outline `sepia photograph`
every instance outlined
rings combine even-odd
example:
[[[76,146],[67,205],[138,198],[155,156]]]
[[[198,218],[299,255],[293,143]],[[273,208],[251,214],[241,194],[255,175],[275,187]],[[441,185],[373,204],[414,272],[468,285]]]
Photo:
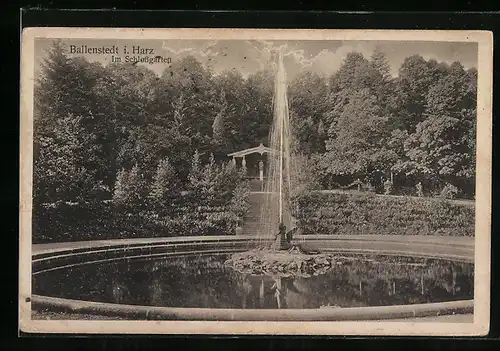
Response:
[[[24,332],[75,333],[418,335],[485,335],[489,330],[490,286],[492,34],[480,31],[173,29],[30,28],[23,32],[21,60],[20,327]]]

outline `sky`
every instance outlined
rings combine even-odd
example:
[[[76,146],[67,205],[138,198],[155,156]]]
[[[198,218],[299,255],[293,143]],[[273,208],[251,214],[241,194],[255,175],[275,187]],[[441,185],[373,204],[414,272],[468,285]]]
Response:
[[[440,62],[452,63],[459,60],[466,69],[477,66],[477,43],[447,42],[387,41],[330,41],[318,40],[304,41],[222,40],[218,41],[200,40],[139,40],[77,39],[62,39],[69,51],[70,45],[94,47],[117,45],[120,50],[120,55],[124,59],[123,49],[126,45],[130,52],[133,45],[154,50],[153,56],[160,56],[170,58],[174,62],[190,55],[194,56],[206,66],[210,66],[216,74],[228,70],[237,70],[245,77],[260,70],[270,67],[272,54],[277,50],[282,50],[284,54],[284,62],[288,77],[293,77],[302,71],[308,70],[323,75],[329,75],[338,70],[347,54],[354,51],[362,53],[365,57],[369,58],[376,47],[385,53],[391,68],[391,73],[396,76],[399,68],[405,58],[414,54],[419,54],[427,60],[434,59]],[[54,39],[37,39],[35,43],[35,74],[39,71],[40,64],[43,60]],[[111,61],[111,54],[85,54],[73,56],[84,56],[90,61],[98,61],[105,65]],[[145,64],[159,75],[167,67],[169,63]]]

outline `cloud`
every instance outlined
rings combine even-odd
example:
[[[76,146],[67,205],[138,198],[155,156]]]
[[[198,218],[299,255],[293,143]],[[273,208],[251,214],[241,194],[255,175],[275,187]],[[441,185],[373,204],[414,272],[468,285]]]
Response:
[[[318,72],[322,72],[326,74],[330,74],[337,70],[340,67],[341,63],[337,54],[333,51],[328,50],[324,49],[318,53],[313,59],[311,65],[314,71]]]
[[[237,70],[245,77],[260,70],[273,69],[276,62],[276,54],[279,50],[283,53],[287,75],[291,79],[302,71],[310,71],[323,75],[330,75],[339,69],[348,53],[355,51],[359,52],[368,58],[372,55],[374,49],[377,45],[386,55],[393,75],[397,75],[399,67],[408,56],[419,54],[427,60],[433,58],[440,62],[447,62],[460,61],[466,68],[477,67],[477,44],[469,43],[439,42],[376,41],[335,41],[313,40],[295,41],[255,40],[134,40],[96,40],[94,45],[138,45],[154,48],[156,52],[177,61],[191,55],[198,59],[205,67],[209,67],[217,74],[227,70]],[[45,50],[52,45],[52,39],[36,41],[37,58],[35,68],[39,70],[39,65],[47,54]],[[110,57],[99,55],[84,55],[90,61],[100,62],[105,65],[109,63]],[[65,44],[83,45],[89,42],[82,39],[66,39]],[[168,67],[164,64],[147,65],[159,74]]]
[[[200,51],[200,55],[203,57],[214,57],[218,55],[219,53],[219,51],[214,51],[215,46],[220,42],[216,41],[210,41],[212,42],[207,42],[207,43],[203,45]]]
[[[330,75],[339,69],[348,53],[355,51],[362,53],[367,58],[371,56],[375,47],[375,43],[359,42],[339,43],[341,42],[289,42],[285,43],[281,42],[263,41],[245,41],[256,54],[257,60],[261,69],[273,67],[274,63],[275,53],[282,51],[284,58],[288,76],[293,77],[302,71],[307,70],[324,75]]]
[[[335,72],[340,68],[348,54],[354,52],[358,52],[367,58],[368,58],[372,55],[376,45],[373,43],[368,43],[344,43],[334,50],[330,50],[324,49],[321,51],[314,57],[312,66],[314,71],[318,73],[323,73],[329,75]]]
[[[273,43],[269,41],[262,40],[252,41],[248,40],[244,42],[254,51],[253,55],[252,55],[259,65],[259,68],[262,70],[268,68],[271,63]],[[260,44],[261,48],[258,48]]]

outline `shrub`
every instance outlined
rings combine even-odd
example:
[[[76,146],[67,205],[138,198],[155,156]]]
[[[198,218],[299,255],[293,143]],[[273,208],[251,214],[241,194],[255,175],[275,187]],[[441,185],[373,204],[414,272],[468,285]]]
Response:
[[[159,214],[169,213],[173,198],[179,193],[179,188],[180,184],[178,176],[175,169],[167,158],[164,158],[158,164],[157,169],[150,187],[148,198],[148,208]]]
[[[249,211],[250,207],[249,199],[250,193],[250,185],[248,181],[244,181],[238,186],[233,190],[231,204],[231,211],[238,217],[242,217]]]
[[[393,184],[390,180],[386,180],[384,183],[384,194],[386,195],[390,195],[392,192],[393,188]]]
[[[423,191],[423,187],[420,181],[419,183],[417,183],[415,187],[416,187],[416,194],[418,197],[422,197],[424,196]]]
[[[136,165],[129,171],[122,169],[117,175],[113,197],[113,201],[118,207],[122,207],[127,209],[136,208],[143,205],[143,201],[147,192],[147,185],[137,165]]]
[[[440,196],[446,199],[453,199],[459,192],[458,188],[451,184],[447,183],[442,190],[440,194]]]

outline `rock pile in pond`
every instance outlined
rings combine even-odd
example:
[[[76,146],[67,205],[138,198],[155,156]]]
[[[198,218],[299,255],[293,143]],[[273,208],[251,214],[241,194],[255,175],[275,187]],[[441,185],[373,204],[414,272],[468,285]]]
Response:
[[[309,277],[324,274],[334,266],[342,264],[341,262],[336,262],[334,255],[322,253],[314,254],[306,254],[299,252],[294,253],[272,250],[254,250],[234,254],[224,263],[242,274],[255,275],[265,275],[277,277]]]

